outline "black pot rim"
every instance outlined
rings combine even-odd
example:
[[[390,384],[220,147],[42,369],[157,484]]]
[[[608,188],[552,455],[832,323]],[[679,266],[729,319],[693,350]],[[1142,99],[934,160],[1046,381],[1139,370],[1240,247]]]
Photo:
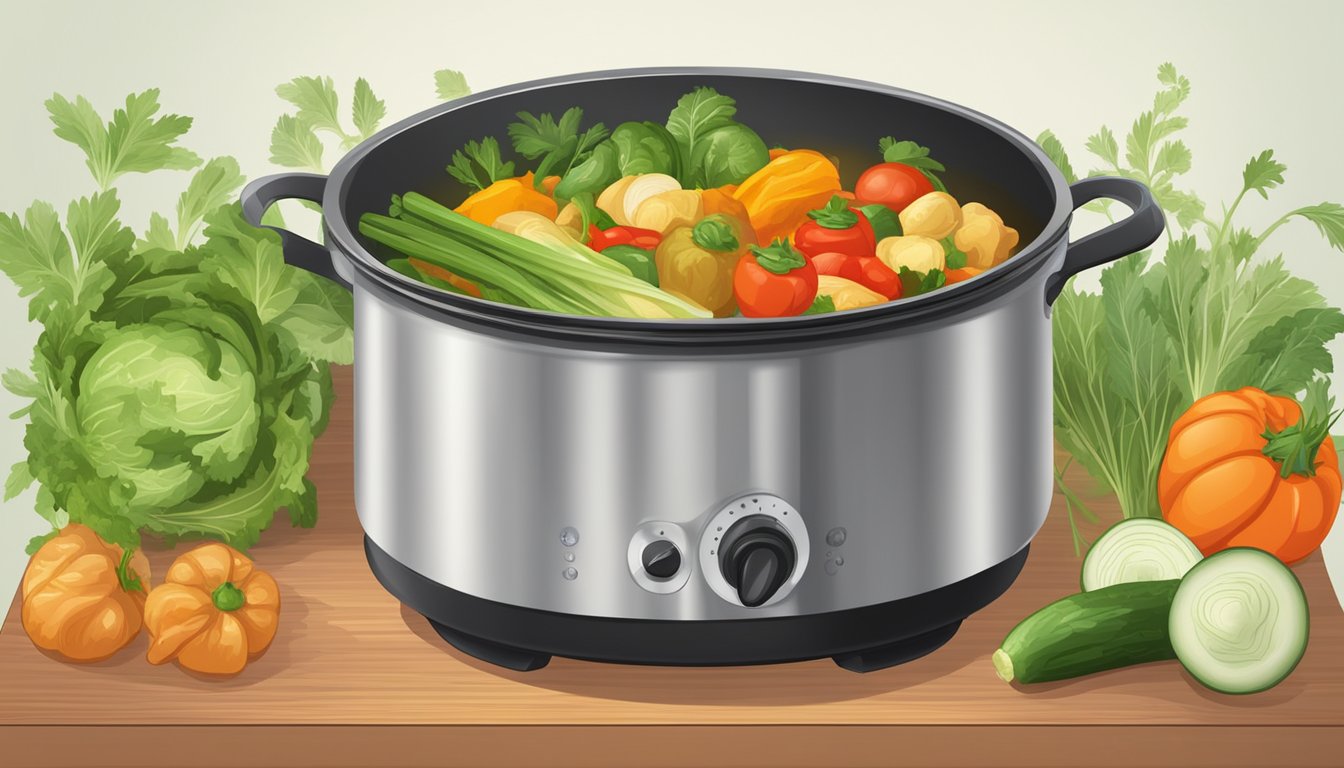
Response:
[[[732,67],[652,67],[588,72],[529,81],[480,92],[429,109],[391,125],[357,146],[340,160],[329,175],[323,194],[323,212],[328,245],[345,259],[362,279],[443,319],[516,333],[585,342],[602,341],[677,346],[815,340],[889,329],[950,315],[978,306],[1026,281],[1039,271],[1068,231],[1072,210],[1068,184],[1060,171],[1033,141],[1002,122],[971,109],[933,97],[874,82],[799,71]],[[596,317],[561,314],[492,302],[436,289],[392,270],[362,246],[342,213],[356,170],[370,152],[409,129],[480,102],[553,86],[604,80],[620,80],[669,76],[739,77],[816,83],[888,95],[937,109],[985,127],[1023,152],[1053,188],[1054,210],[1040,234],[1005,263],[961,283],[926,294],[876,306],[827,314],[779,318],[648,319]]]

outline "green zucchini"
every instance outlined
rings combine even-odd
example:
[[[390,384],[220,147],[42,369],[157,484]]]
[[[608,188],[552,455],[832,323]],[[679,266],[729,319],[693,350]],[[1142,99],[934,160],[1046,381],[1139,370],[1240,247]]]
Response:
[[[1169,636],[1169,612],[1180,582],[1176,579],[1118,584],[1093,591],[1071,595],[1046,606],[1025,619],[1010,632],[992,658],[998,676],[1007,682],[1034,683],[1065,679],[1130,665],[1176,658]]]
[[[1090,591],[1120,583],[1179,579],[1203,557],[1199,549],[1179,530],[1163,520],[1151,518],[1129,518],[1112,525],[1092,545],[1084,559],[1081,574],[1081,586],[1084,591]]]
[[[1253,693],[1273,687],[1292,673],[1305,651],[1309,634],[1309,614],[1305,595],[1295,574],[1271,554],[1252,548],[1231,548],[1208,557],[1193,567],[1182,580],[1170,608],[1169,627],[1170,642],[1179,660],[1194,678],[1213,690],[1234,694]]]

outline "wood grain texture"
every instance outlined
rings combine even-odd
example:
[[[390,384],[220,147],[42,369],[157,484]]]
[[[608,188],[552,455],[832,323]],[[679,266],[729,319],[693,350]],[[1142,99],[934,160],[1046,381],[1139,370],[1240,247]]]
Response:
[[[1293,740],[1288,752],[1310,765],[1317,747],[1344,745],[1344,619],[1317,554],[1296,568],[1312,607],[1310,648],[1293,677],[1269,692],[1244,698],[1214,694],[1196,684],[1174,661],[1107,673],[1076,681],[1019,688],[999,682],[988,659],[1015,622],[1047,602],[1077,589],[1078,570],[1065,509],[1058,498],[1020,579],[1002,599],[967,621],[949,645],[921,661],[864,676],[846,672],[827,660],[776,666],[702,669],[618,666],[557,659],[537,673],[515,673],[486,665],[445,646],[422,620],[380,589],[364,562],[353,502],[350,371],[337,370],[337,403],[329,430],[319,441],[310,475],[320,490],[321,518],[315,530],[292,529],[281,515],[252,554],[281,583],[283,603],[279,636],[270,651],[238,677],[221,681],[196,678],[171,665],[153,668],[144,660],[145,638],[108,661],[90,665],[61,664],[34,648],[23,633],[16,605],[0,632],[0,741],[50,738],[50,727],[85,725],[159,726],[165,740],[189,726],[424,725],[433,733],[494,734],[465,726],[514,726],[532,743],[552,726],[583,725],[619,750],[631,726],[697,726],[711,739],[726,726],[811,726],[780,729],[776,755],[790,755],[789,744],[875,734],[876,743],[915,738],[957,749],[970,762],[1026,738],[1048,741],[1075,727],[1144,726],[1142,736],[1111,739],[1120,757],[1154,753],[1158,739],[1179,733],[1223,740],[1251,725]],[[335,754],[365,729],[335,728],[320,740]],[[1073,761],[1107,764],[1080,736]],[[1106,521],[1119,515],[1113,502],[1099,497],[1092,508]],[[157,575],[166,571],[172,551],[149,552]],[[1027,726],[1040,736],[1023,736],[1018,729],[993,726]],[[985,729],[972,741],[956,734]],[[1052,765],[1041,752],[1030,762]]]

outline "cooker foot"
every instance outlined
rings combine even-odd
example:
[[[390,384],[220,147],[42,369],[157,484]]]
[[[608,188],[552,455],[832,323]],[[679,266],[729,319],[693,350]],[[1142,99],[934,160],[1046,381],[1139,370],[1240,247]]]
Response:
[[[549,654],[540,653],[499,644],[463,633],[431,619],[427,619],[430,624],[445,641],[463,653],[494,665],[517,671],[533,671],[545,667],[553,657]]]
[[[952,638],[961,624],[961,619],[922,634],[887,645],[833,656],[833,661],[839,666],[852,672],[865,673],[884,669],[917,659],[938,649]]]

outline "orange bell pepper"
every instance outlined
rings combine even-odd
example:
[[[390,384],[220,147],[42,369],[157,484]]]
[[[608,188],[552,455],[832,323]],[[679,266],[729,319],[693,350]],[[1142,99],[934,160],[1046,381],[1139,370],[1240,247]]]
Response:
[[[768,243],[780,238],[787,238],[808,219],[808,212],[823,207],[841,188],[838,169],[828,158],[812,150],[793,150],[779,155],[742,182],[733,195],[744,207],[760,242]]]
[[[500,215],[519,210],[535,212],[554,220],[558,213],[558,207],[554,199],[534,188],[530,178],[523,177],[499,180],[468,198],[453,210],[489,227]]]

